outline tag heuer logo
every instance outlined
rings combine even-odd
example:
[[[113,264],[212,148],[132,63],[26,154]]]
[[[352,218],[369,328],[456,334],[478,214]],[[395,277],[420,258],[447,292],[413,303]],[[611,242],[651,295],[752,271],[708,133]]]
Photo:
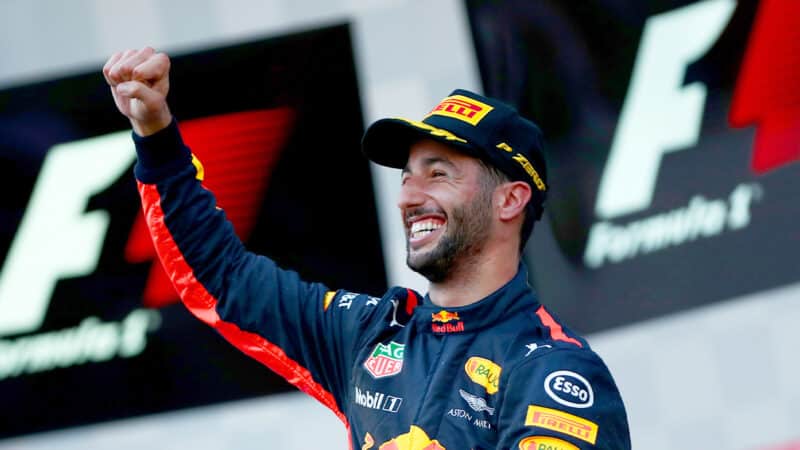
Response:
[[[369,373],[375,378],[381,378],[396,375],[402,370],[404,351],[405,345],[392,341],[387,344],[377,344],[375,348],[365,362],[364,366]]]

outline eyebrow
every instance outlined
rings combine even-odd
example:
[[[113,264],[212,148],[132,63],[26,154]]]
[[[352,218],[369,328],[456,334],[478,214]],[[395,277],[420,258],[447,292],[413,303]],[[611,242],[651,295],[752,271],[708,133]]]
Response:
[[[422,167],[429,167],[437,163],[441,163],[453,169],[457,169],[454,163],[448,159],[441,157],[430,157],[422,159]],[[407,163],[402,169],[402,174],[411,172]]]

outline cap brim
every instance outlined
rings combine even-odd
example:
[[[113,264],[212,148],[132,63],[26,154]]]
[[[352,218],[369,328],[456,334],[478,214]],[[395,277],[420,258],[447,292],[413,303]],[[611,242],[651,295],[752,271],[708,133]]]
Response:
[[[446,130],[434,127],[424,123],[400,118],[386,118],[375,122],[366,131],[362,140],[362,152],[370,160],[377,164],[389,167],[402,169],[406,164],[408,159],[410,146],[415,142],[423,138],[431,139],[457,148],[471,155],[475,155],[478,153],[467,140],[453,134]]]

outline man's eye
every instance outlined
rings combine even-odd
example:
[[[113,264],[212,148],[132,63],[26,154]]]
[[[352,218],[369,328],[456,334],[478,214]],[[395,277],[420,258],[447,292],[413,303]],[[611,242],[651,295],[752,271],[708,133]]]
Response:
[[[432,174],[433,177],[442,177],[446,176],[446,173],[442,171],[433,171]]]

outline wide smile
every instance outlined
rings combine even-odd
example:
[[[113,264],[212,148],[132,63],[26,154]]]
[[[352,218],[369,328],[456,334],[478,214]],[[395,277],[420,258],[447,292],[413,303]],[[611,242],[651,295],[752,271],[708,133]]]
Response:
[[[443,233],[446,227],[446,221],[442,218],[437,218],[427,217],[415,220],[409,223],[410,227],[408,235],[408,240],[410,249],[417,250],[437,240]]]

